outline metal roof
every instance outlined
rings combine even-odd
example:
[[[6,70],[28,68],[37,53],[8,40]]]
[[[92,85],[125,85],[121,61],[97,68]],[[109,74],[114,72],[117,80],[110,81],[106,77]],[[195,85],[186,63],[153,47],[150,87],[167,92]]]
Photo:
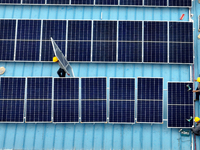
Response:
[[[165,149],[180,149],[185,150],[191,149],[192,136],[181,136],[178,129],[173,129],[167,128],[167,122],[165,120],[163,124],[137,124],[131,125],[109,124],[23,124],[0,124],[0,149],[117,149],[144,149],[146,150],[151,149],[156,150]],[[97,20],[135,20],[180,21],[189,21],[189,17],[190,13],[188,8],[156,8],[124,7],[94,7],[50,6],[10,6],[0,5],[0,19],[48,19]],[[192,68],[190,65],[150,64],[126,64],[118,63],[110,64],[72,63],[71,65],[76,77],[107,77],[107,82],[111,76],[112,77],[163,77],[164,81],[164,118],[167,119],[167,81],[190,81],[192,74]],[[7,70],[3,76],[24,77],[35,77],[50,76],[57,77],[58,64],[48,63],[32,63],[28,62],[24,63],[20,62],[0,62],[0,66],[4,66]],[[200,42],[197,38],[198,34],[198,16],[200,13],[200,5],[197,0],[194,1],[191,13],[195,15],[191,18],[194,20],[194,39],[195,61],[194,67],[195,77],[199,76],[200,68],[198,57],[199,57]],[[196,102],[195,107],[196,115],[200,116],[199,102]],[[196,137],[196,149],[200,149],[200,138]],[[182,14],[186,14],[183,20],[179,20]],[[109,87],[109,81],[106,86]]]

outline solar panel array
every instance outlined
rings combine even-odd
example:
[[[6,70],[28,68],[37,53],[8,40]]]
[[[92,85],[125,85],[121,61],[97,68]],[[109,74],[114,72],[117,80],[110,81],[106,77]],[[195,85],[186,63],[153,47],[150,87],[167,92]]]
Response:
[[[191,119],[189,118],[193,117],[193,83],[191,82],[168,82],[168,127],[171,128],[187,128],[192,127],[193,124],[193,120],[190,121],[190,122],[185,119]],[[188,85],[191,89],[189,90]]]
[[[0,80],[0,122],[10,122],[23,123],[24,117],[24,108],[25,92],[25,88],[26,78],[20,77],[22,78],[15,78],[1,77]]]
[[[69,122],[79,122],[79,78],[54,78],[54,107],[53,105],[54,113],[54,121],[52,121],[58,123]]]
[[[101,123],[106,122],[107,118],[106,117],[106,103],[107,99],[106,94],[106,78],[81,78],[81,122],[89,123],[94,122]]]
[[[27,77],[27,92],[26,111],[26,122],[52,122],[52,81],[52,77],[40,78],[29,77],[28,79]]]
[[[0,20],[0,32],[1,36],[0,43],[2,43],[0,47],[0,61],[52,61],[52,57],[54,56],[53,49],[49,38],[52,37],[58,45],[64,54],[66,54],[68,60],[74,62],[103,62],[148,63],[193,63],[193,22],[181,22],[135,21],[88,21],[44,20]]]
[[[137,122],[140,123],[163,123],[163,79],[161,78],[146,78],[138,77],[138,84],[137,107]]]
[[[134,113],[135,109],[135,79],[133,78],[110,78],[110,88],[109,115],[109,122],[116,123],[135,123],[135,118]]]
[[[43,0],[0,0],[0,4],[25,4],[23,5],[32,4],[37,5],[41,4],[54,5],[62,4],[69,5],[96,5],[115,6],[125,6],[123,5],[132,6],[150,6],[163,7],[167,6],[176,7],[191,7],[192,5],[192,1],[190,0],[158,0],[154,1],[150,0],[45,0],[47,1]]]

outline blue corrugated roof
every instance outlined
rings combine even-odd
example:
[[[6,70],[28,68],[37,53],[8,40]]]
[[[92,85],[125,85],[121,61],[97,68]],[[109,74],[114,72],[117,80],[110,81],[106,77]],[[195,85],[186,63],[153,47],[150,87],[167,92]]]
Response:
[[[168,129],[166,120],[163,124],[136,124],[132,125],[102,124],[18,124],[0,124],[0,149],[116,149],[142,149],[147,150],[151,149],[156,150],[164,149],[165,150],[172,149],[176,150],[179,149],[186,150],[191,149],[191,136],[187,137],[181,136],[177,129]],[[182,14],[186,14],[182,21],[189,21],[189,9],[185,8],[161,8],[107,7],[89,7],[35,6],[0,6],[0,18],[31,19],[78,19],[101,20],[101,15],[103,20],[155,20],[178,21]],[[167,81],[190,81],[190,65],[171,65],[167,64],[163,65],[155,64],[122,64],[118,63],[108,64],[82,63],[71,63],[76,77],[107,77],[107,81],[109,77],[164,77],[164,119],[167,119]],[[57,64],[47,63],[25,63],[3,62],[0,66],[4,66],[7,70],[3,76],[23,77],[30,76],[50,76],[57,77],[57,71],[59,67]],[[198,23],[198,15],[200,15],[200,4],[195,0],[192,10],[194,23],[194,29],[195,69],[195,77],[199,76],[200,68],[198,57],[198,49],[200,49],[200,41],[197,39],[198,31],[197,27]],[[196,115],[200,116],[199,106],[199,102],[196,102],[195,109]],[[197,136],[196,143],[196,149],[200,149],[200,138]]]

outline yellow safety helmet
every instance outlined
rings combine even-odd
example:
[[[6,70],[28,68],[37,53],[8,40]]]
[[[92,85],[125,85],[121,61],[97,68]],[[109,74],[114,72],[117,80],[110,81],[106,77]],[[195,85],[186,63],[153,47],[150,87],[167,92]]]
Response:
[[[57,57],[53,57],[53,62],[58,62],[58,58]]]
[[[196,122],[196,123],[200,121],[200,118],[199,117],[195,117],[194,121]]]
[[[200,77],[198,77],[197,80],[197,82],[200,82]]]

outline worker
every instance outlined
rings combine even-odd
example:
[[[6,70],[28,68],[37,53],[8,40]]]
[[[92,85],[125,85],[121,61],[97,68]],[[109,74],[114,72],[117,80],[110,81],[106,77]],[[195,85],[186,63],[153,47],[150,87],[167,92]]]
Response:
[[[66,73],[64,69],[61,68],[61,65],[57,57],[53,57],[53,62],[58,62],[58,63],[60,67],[58,71],[57,70],[57,74],[60,76],[58,77],[65,77]]]
[[[200,135],[200,118],[199,117],[195,117],[194,121],[197,123],[196,127],[192,126],[193,127],[192,130],[195,135]]]
[[[198,86],[196,90],[194,90],[192,91],[196,93],[196,99],[193,101],[195,101],[199,100],[200,90],[200,77],[198,77],[197,80],[193,80],[199,82]]]

